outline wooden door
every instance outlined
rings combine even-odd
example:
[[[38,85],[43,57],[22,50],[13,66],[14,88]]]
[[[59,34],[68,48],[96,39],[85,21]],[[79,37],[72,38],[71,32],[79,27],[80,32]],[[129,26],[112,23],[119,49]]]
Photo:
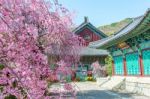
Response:
[[[126,60],[127,70],[127,74],[130,75],[140,75],[140,71],[139,60],[139,56],[137,52],[133,53],[131,53],[126,55]]]
[[[150,75],[150,50],[144,50],[142,54],[143,61],[144,71],[144,75]]]
[[[114,64],[115,74],[118,75],[123,75],[124,74],[123,61],[123,57],[121,56],[118,56],[114,57]]]

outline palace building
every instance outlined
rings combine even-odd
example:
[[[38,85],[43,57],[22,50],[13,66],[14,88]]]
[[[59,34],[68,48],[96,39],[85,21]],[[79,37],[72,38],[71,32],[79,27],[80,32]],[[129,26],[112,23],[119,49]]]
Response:
[[[89,43],[95,41],[103,39],[107,37],[107,35],[106,35],[102,32],[99,30],[89,22],[88,17],[85,17],[84,20],[84,22],[76,28],[73,30],[73,34],[74,33],[79,36],[83,38],[85,41],[84,47],[82,49],[80,55],[81,53],[81,58],[80,62],[83,64],[88,65],[92,65],[90,64],[96,61],[100,61],[98,62],[102,65],[104,65],[105,58],[108,54],[109,53],[105,50],[101,50],[90,48],[88,47]]]
[[[99,61],[99,64],[102,66],[106,65],[105,64],[105,59],[108,55],[109,53],[105,50],[96,49],[90,48],[88,47],[89,43],[94,41],[101,40],[107,37],[107,35],[106,35],[102,32],[99,30],[94,26],[90,23],[87,17],[85,17],[84,20],[84,22],[76,28],[73,30],[73,34],[74,33],[79,36],[83,38],[85,41],[84,47],[82,49],[80,53],[81,56],[79,66],[77,71],[76,72],[77,76],[82,77],[82,74],[85,74],[82,72],[86,72],[91,70],[91,64],[96,61]]]
[[[113,58],[113,67],[112,71],[113,75],[130,76],[150,76],[150,8],[144,15],[134,18],[133,19],[131,23],[130,23],[126,26],[116,33],[112,35],[101,40],[95,41],[90,43],[88,47],[100,49],[105,49],[109,51]]]

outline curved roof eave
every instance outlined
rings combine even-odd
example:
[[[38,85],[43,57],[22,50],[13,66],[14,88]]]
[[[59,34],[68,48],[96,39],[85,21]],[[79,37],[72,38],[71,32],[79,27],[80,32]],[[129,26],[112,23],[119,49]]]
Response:
[[[130,32],[134,31],[134,29],[138,27],[144,20],[149,13],[150,11],[150,9],[148,9],[148,11],[143,15],[145,16],[142,16],[135,18],[133,22],[132,22],[127,26],[125,27],[127,28],[124,28],[117,33],[116,33],[113,35],[106,38],[105,39],[93,42],[92,41],[89,45],[89,47],[96,48],[104,48],[104,49],[108,47],[108,45],[109,47],[111,42],[120,38],[124,36],[125,35],[129,34]]]
[[[109,52],[105,50],[99,49],[95,49],[87,47],[83,47],[81,50],[80,55],[83,56],[108,56],[109,54]]]

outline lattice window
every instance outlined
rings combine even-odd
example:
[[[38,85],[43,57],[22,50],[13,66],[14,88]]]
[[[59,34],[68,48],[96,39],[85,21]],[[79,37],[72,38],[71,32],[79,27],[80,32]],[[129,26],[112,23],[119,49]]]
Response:
[[[127,54],[126,57],[126,61],[127,65],[126,63],[127,67],[127,74],[130,75],[139,75],[140,73],[139,61],[137,60],[139,60],[139,56],[138,53],[130,53],[132,54]]]
[[[115,74],[118,75],[123,75],[124,74],[123,63],[123,57],[121,56],[116,56],[118,57],[114,57],[114,62]]]
[[[144,75],[150,75],[150,50],[146,50],[144,51],[143,52],[143,59],[144,71]]]

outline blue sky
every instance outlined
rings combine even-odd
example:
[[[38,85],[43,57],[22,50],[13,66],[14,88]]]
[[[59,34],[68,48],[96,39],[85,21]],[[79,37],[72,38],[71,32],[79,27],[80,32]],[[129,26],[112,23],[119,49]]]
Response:
[[[74,23],[77,25],[81,24],[83,21],[84,16],[88,16],[88,17],[90,21],[93,25],[98,26],[109,24],[113,22],[116,22],[121,20],[125,18],[140,16],[140,15],[144,14],[147,9],[150,8],[150,0],[60,0],[58,1],[62,4],[72,12],[75,12]]]

